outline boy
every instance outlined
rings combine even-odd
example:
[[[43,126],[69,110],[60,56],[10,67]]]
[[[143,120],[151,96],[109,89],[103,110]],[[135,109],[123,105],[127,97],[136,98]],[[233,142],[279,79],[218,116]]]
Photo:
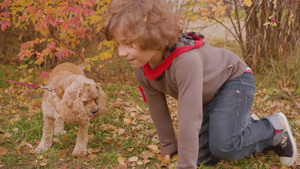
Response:
[[[149,108],[151,117],[156,127],[160,139],[162,152],[167,159],[174,153],[178,152],[177,168],[196,168],[202,161],[206,164],[214,164],[220,159],[237,160],[256,152],[260,152],[267,147],[271,146],[278,155],[281,162],[287,166],[291,166],[297,158],[297,148],[287,120],[284,114],[280,112],[252,122],[248,122],[254,94],[254,76],[250,69],[238,56],[231,52],[223,49],[212,47],[205,43],[205,36],[195,33],[182,33],[182,26],[180,20],[172,10],[171,6],[164,0],[113,0],[109,6],[107,16],[103,28],[104,33],[108,40],[114,39],[118,44],[119,55],[125,58],[135,69],[135,73],[145,100]],[[176,138],[166,101],[166,94],[178,99],[178,142]]]

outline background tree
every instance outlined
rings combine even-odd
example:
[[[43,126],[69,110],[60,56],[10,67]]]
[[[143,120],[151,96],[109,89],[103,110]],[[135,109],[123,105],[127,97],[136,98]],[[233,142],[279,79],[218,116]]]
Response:
[[[223,26],[234,38],[239,44],[241,48],[244,60],[254,69],[261,65],[265,66],[270,64],[270,60],[274,59],[283,61],[289,59],[288,56],[299,46],[300,28],[300,2],[296,0],[227,0],[177,0],[173,0],[174,5],[179,9],[184,8],[186,15],[189,16],[186,25],[191,24],[188,22],[196,22],[200,20],[207,22],[212,22],[214,21]],[[223,24],[229,20],[231,24],[229,25]]]
[[[106,6],[111,0],[102,0],[98,1],[94,0],[39,0],[35,1],[25,0],[11,1],[13,0],[3,0],[0,4],[0,16],[1,40],[2,52],[6,59],[10,59],[15,51],[18,51],[18,57],[22,60],[29,58],[39,65],[43,65],[44,69],[47,70],[59,60],[64,59],[79,58],[90,63],[88,69],[92,68],[95,72],[99,72],[105,60],[112,57],[113,43],[105,41],[100,33],[102,26],[101,19]],[[288,60],[289,54],[299,46],[300,26],[300,2],[296,0],[212,0],[168,0],[174,5],[174,9],[184,17],[185,25],[185,30],[189,29],[191,23],[202,21],[209,22],[215,22],[222,25],[234,38],[241,48],[244,60],[254,69],[261,65],[265,66],[270,64],[270,60]],[[15,49],[17,44],[21,45],[20,49]],[[224,23],[228,21],[232,24],[229,25]]]
[[[58,60],[65,58],[79,57],[80,59],[90,63],[88,69],[93,68],[96,72],[101,68],[102,64],[105,59],[111,58],[112,48],[111,42],[105,42],[100,34],[102,15],[106,5],[111,0],[103,0],[99,1],[89,0],[82,1],[78,0],[69,1],[63,0],[37,0],[39,1],[23,0],[13,1],[9,0],[5,0],[0,4],[1,8],[0,15],[1,35],[6,40],[1,42],[3,46],[1,50],[5,50],[11,46],[6,45],[7,42],[12,41],[17,41],[16,36],[21,42],[20,49],[17,56],[22,60],[29,58],[33,59],[37,65],[43,65],[44,69],[47,70],[51,67],[54,67]],[[97,67],[92,66],[96,63],[97,61]],[[15,38],[9,38],[10,35]]]

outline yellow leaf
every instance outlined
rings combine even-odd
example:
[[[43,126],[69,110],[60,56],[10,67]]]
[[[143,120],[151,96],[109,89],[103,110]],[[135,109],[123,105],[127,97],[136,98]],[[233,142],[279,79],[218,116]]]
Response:
[[[92,57],[91,60],[93,61],[97,61],[98,60],[98,56],[94,56],[96,57]]]
[[[118,157],[118,159],[117,159],[119,163],[123,166],[125,166],[125,161],[123,157]]]
[[[271,22],[267,22],[262,25],[267,26],[270,24],[270,23]]]
[[[243,3],[245,5],[249,7],[253,4],[252,3],[251,0],[244,0]]]
[[[90,70],[91,68],[91,64],[88,64],[87,66],[87,70]]]
[[[8,149],[6,148],[0,147],[0,155],[5,155],[8,151]]]

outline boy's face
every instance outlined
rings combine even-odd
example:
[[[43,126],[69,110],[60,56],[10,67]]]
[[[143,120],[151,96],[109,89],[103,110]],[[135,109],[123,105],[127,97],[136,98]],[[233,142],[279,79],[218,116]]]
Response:
[[[130,63],[133,68],[139,68],[143,66],[147,63],[149,62],[151,68],[155,68],[156,67],[161,63],[163,55],[163,50],[141,50],[139,46],[135,44],[129,44],[126,40],[125,36],[124,36],[119,32],[121,31],[116,31],[113,35],[114,38],[118,44],[118,49],[119,55],[123,57]]]

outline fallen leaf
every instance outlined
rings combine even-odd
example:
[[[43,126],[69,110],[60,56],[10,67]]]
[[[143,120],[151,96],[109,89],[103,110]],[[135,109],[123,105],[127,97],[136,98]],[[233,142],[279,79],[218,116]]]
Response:
[[[119,128],[118,131],[118,135],[121,136],[125,134],[126,134],[126,130],[121,128]]]
[[[58,152],[60,156],[66,156],[67,153],[66,150],[59,150],[59,152]]]
[[[106,137],[103,141],[103,142],[108,143],[112,143],[113,142],[113,138],[109,137]]]
[[[117,159],[119,163],[123,166],[125,166],[125,161],[123,157],[118,157],[118,159]]]
[[[294,103],[299,110],[300,108],[300,103],[295,101],[294,102]]]
[[[134,156],[135,157],[132,157],[128,159],[130,163],[131,162],[135,162],[138,161],[138,157]]]
[[[152,152],[157,154],[158,152],[159,154],[158,146],[153,144],[149,145],[148,147]]]
[[[125,125],[129,125],[131,123],[131,119],[129,118],[124,118],[124,121]]]
[[[58,169],[67,169],[69,165],[69,164],[64,162],[60,168]]]
[[[145,164],[141,161],[137,161],[137,165],[142,165]]]
[[[121,95],[125,95],[126,94],[125,90],[122,90],[118,93]]]
[[[37,158],[38,159],[40,160],[44,158],[43,157],[42,155],[38,155]]]
[[[0,155],[5,155],[8,151],[8,149],[6,148],[0,147]]]
[[[42,162],[38,165],[42,166],[46,166],[47,164],[47,162]]]
[[[91,165],[91,164],[87,162],[83,162],[84,165],[87,166]]]
[[[93,149],[92,148],[88,148],[87,152],[88,154],[92,154],[93,153]]]
[[[55,137],[54,139],[53,137],[53,142],[55,143],[59,143],[60,140],[59,139]]]
[[[4,136],[8,138],[12,136],[13,135],[9,133],[5,133]]]
[[[93,159],[97,158],[97,155],[95,154],[91,154],[86,157],[89,159]]]
[[[148,158],[151,158],[155,155],[150,151],[143,151],[141,155],[140,155],[144,160],[148,160]]]
[[[146,164],[152,161],[148,160],[147,158],[146,160],[142,160],[144,164]]]

